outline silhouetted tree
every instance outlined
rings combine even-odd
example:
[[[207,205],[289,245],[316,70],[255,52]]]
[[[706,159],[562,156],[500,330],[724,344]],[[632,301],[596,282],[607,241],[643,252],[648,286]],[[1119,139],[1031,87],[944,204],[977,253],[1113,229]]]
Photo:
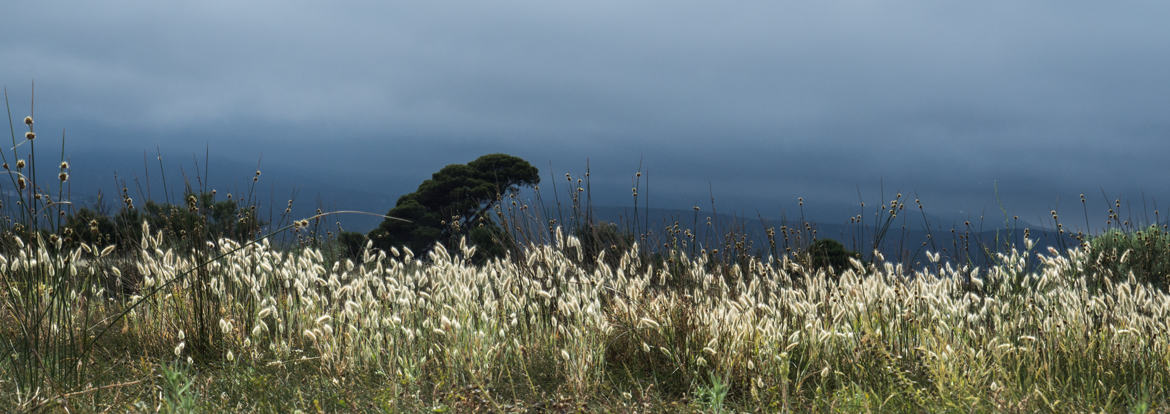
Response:
[[[408,221],[386,219],[368,235],[376,247],[386,250],[393,246],[406,246],[419,255],[428,250],[438,241],[449,247],[454,246],[460,236],[467,235],[470,243],[477,246],[476,261],[502,255],[511,239],[507,232],[499,228],[486,214],[503,195],[539,183],[539,171],[523,159],[505,154],[488,154],[466,164],[447,165],[420,184],[415,192],[401,196],[387,215]]]

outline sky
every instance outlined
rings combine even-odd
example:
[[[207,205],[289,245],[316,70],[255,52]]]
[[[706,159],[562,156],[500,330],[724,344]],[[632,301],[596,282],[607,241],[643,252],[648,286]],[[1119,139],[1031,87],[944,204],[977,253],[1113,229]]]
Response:
[[[1052,207],[1080,214],[1079,193],[1089,195],[1092,220],[1104,219],[1105,199],[1121,198],[1130,206],[1170,202],[1166,163],[1170,145],[1170,2],[1021,1],[677,1],[281,2],[20,2],[6,5],[0,24],[0,75],[18,118],[25,114],[34,79],[37,126],[46,135],[67,131],[66,150],[91,162],[74,167],[96,177],[133,170],[144,150],[184,161],[210,152],[211,159],[279,172],[264,178],[297,182],[303,193],[348,191],[387,205],[445,164],[467,162],[485,153],[504,152],[524,158],[540,169],[544,180],[583,173],[588,161],[596,203],[629,206],[634,172],[644,170],[652,206],[685,209],[715,197],[720,208],[773,216],[792,213],[796,196],[826,210],[858,204],[859,193],[871,206],[899,191],[917,195],[937,215],[962,217],[1005,210],[1040,223]]]

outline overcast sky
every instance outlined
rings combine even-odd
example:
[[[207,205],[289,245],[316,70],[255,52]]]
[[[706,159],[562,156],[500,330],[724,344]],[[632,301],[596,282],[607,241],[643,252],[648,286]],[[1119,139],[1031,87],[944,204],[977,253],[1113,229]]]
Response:
[[[0,31],[0,82],[8,88],[16,116],[26,113],[30,79],[36,81],[38,128],[67,131],[73,151],[161,151],[187,157],[209,145],[213,157],[254,161],[262,153],[266,164],[396,198],[446,163],[467,162],[484,153],[504,152],[526,158],[548,177],[581,172],[589,158],[599,200],[628,205],[631,179],[640,161],[650,176],[651,196],[664,207],[686,208],[708,198],[709,184],[722,206],[766,213],[790,207],[797,196],[825,204],[856,202],[858,190],[876,204],[880,182],[888,192],[916,193],[938,213],[997,210],[994,188],[1009,211],[1038,218],[1057,205],[1079,211],[1078,192],[1101,201],[1101,190],[1139,203],[1142,196],[1170,203],[1170,2],[1028,1],[673,1],[663,2],[617,1],[563,2],[216,2],[15,2],[5,5]]]

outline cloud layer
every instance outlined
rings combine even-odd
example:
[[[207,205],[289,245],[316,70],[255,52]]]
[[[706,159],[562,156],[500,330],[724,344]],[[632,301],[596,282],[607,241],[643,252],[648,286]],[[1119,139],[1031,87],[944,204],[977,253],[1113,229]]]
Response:
[[[1170,149],[1170,2],[1026,2],[600,2],[572,3],[507,1],[464,4],[357,2],[337,5],[314,2],[203,2],[178,6],[141,2],[112,2],[95,5],[25,3],[9,6],[0,33],[0,78],[17,102],[27,96],[27,80],[37,79],[39,125],[70,128],[74,147],[201,149],[206,144],[244,154],[264,152],[265,157],[327,176],[378,183],[425,176],[447,162],[465,162],[484,152],[508,152],[527,158],[551,176],[581,170],[589,157],[599,188],[613,188],[608,200],[624,203],[633,170],[642,160],[662,201],[686,205],[706,198],[709,182],[718,195],[749,208],[777,208],[797,195],[835,202],[855,201],[858,188],[876,198],[878,185],[920,194],[946,210],[973,210],[994,203],[993,182],[1009,205],[1043,215],[1062,196],[1106,191],[1155,196],[1170,192],[1162,162]]]

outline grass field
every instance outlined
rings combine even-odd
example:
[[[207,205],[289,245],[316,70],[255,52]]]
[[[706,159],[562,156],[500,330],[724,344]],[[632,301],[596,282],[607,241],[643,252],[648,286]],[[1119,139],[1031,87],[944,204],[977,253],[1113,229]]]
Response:
[[[183,244],[143,223],[137,242],[129,247],[88,241],[62,224],[71,206],[64,202],[69,164],[51,165],[56,182],[36,183],[34,169],[15,154],[4,159],[17,204],[7,206],[0,260],[0,411],[283,412],[573,412],[577,411],[642,412],[831,411],[854,412],[1170,412],[1170,301],[1164,282],[1165,233],[1153,226],[1144,234],[1115,233],[1068,250],[1033,251],[1031,243],[996,254],[995,267],[963,267],[930,252],[927,266],[913,269],[883,260],[849,260],[842,270],[813,267],[799,255],[715,259],[715,251],[686,255],[686,247],[644,254],[636,244],[627,249],[585,249],[578,238],[553,230],[548,243],[524,245],[505,258],[473,265],[472,247],[436,248],[419,258],[408,250],[367,250],[350,260],[328,244],[274,246],[262,234],[253,242],[188,237]],[[269,232],[307,233],[306,220]],[[32,134],[25,149],[36,151]]]
[[[330,261],[317,249],[278,251],[263,243],[244,246],[221,240],[218,261],[163,249],[161,237],[146,237],[132,258],[113,258],[94,246],[61,252],[41,239],[1,258],[4,295],[0,403],[21,409],[88,410],[379,411],[661,410],[732,411],[1126,411],[1167,410],[1165,385],[1170,379],[1170,297],[1164,292],[1125,278],[1087,283],[1084,251],[1041,252],[1039,271],[1023,273],[1025,253],[1003,256],[1003,266],[978,271],[943,265],[931,271],[909,273],[893,264],[862,265],[859,261],[838,278],[807,273],[790,260],[731,267],[727,273],[707,271],[706,258],[675,257],[670,269],[650,268],[628,253],[615,268],[601,261],[589,272],[577,264],[573,238],[560,237],[555,246],[533,246],[525,257],[472,266],[461,253],[437,248],[424,263],[407,252],[367,252],[362,261]],[[140,288],[119,292],[102,287],[103,275],[129,275],[142,275]]]

